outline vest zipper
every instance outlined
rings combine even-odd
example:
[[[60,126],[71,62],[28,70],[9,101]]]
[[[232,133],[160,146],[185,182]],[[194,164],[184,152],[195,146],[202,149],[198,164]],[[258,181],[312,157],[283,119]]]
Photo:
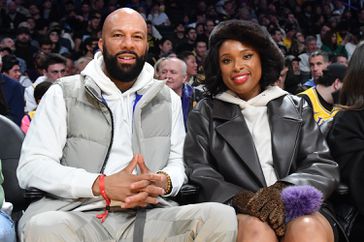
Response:
[[[110,114],[111,119],[111,123],[112,133],[110,142],[108,148],[107,153],[102,166],[100,173],[103,174],[104,171],[107,163],[108,157],[109,159],[110,151],[112,146],[114,135],[114,130],[113,115],[110,109],[107,104],[103,101],[102,104],[106,107]]]
[[[92,96],[100,103],[106,107],[110,115],[111,119],[111,126],[112,130],[111,139],[108,147],[106,156],[104,160],[101,168],[100,172],[102,175],[104,171],[107,163],[112,145],[114,136],[114,129],[113,116],[111,111],[103,97],[101,99],[87,86],[85,86],[86,91]]]

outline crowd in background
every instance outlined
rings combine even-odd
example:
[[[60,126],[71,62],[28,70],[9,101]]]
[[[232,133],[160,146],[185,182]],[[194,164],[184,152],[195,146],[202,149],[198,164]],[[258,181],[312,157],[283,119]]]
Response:
[[[64,1],[60,0],[32,1],[21,0],[9,1],[1,0],[0,5],[0,17],[1,55],[13,54],[19,59],[21,75],[28,76],[32,83],[42,74],[39,70],[39,53],[58,53],[69,59],[69,68],[67,74],[72,74],[78,72],[71,63],[82,57],[92,57],[97,48],[97,41],[100,36],[103,21],[107,14],[117,8],[126,6],[135,9],[143,15],[148,22],[149,40],[149,48],[148,61],[153,63],[158,59],[171,53],[179,54],[185,51],[195,51],[198,66],[200,66],[206,50],[207,40],[212,29],[220,21],[233,18],[256,21],[261,25],[266,27],[285,55],[292,55],[296,56],[309,51],[305,43],[313,36],[317,41],[317,47],[326,51],[332,56],[343,55],[350,58],[355,45],[363,37],[364,25],[364,11],[361,7],[359,1],[350,1],[350,7],[347,1],[334,0],[312,1],[302,1],[283,0],[279,1],[245,0],[211,0],[187,1],[173,0],[169,1],[157,0],[132,0],[128,1],[102,0],[93,0],[87,1],[75,0]],[[196,47],[200,42],[205,43],[205,48],[202,43],[200,48]]]

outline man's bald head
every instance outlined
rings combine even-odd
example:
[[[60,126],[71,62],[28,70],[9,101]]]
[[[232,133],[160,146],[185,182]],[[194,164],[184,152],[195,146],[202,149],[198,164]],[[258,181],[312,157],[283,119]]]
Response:
[[[104,33],[109,30],[116,25],[135,25],[135,27],[140,28],[140,31],[144,31],[147,35],[147,25],[143,17],[136,11],[130,8],[121,8],[114,11],[107,16],[104,22],[102,30],[102,37],[104,37]]]
[[[145,57],[148,51],[147,32],[147,26],[145,21],[139,13],[129,8],[121,8],[109,14],[105,20],[102,31],[102,37],[99,41],[98,45],[103,55],[105,64],[106,75],[110,77],[118,86],[121,89],[125,90],[132,86],[142,70],[145,62]]]

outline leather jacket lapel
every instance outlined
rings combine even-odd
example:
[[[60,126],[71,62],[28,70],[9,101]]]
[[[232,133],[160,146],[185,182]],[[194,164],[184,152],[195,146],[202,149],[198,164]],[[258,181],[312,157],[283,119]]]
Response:
[[[262,186],[267,186],[264,177],[263,172],[261,168],[252,137],[248,129],[247,125],[239,107],[237,105],[225,103],[221,101],[214,100],[214,104],[213,117],[215,119],[225,120],[225,122],[219,122],[222,123],[216,126],[216,131],[232,148],[237,154],[241,160],[241,161],[245,163],[255,176]]]
[[[297,141],[303,122],[302,118],[297,110],[294,105],[281,105],[285,103],[282,102],[283,98],[279,98],[270,102],[268,105],[268,114],[272,137],[272,146],[273,162],[279,179],[288,175],[293,161],[296,160],[297,150]]]

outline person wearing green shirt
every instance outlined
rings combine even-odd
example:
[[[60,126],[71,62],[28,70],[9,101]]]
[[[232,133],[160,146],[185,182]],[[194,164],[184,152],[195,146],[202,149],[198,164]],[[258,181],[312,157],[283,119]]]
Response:
[[[10,216],[6,211],[10,210],[9,209],[5,209],[5,207],[8,207],[9,203],[5,203],[5,199],[4,192],[2,185],[4,179],[2,174],[1,165],[1,159],[0,162],[0,241],[5,242],[14,242],[16,241],[15,230],[15,225]]]

